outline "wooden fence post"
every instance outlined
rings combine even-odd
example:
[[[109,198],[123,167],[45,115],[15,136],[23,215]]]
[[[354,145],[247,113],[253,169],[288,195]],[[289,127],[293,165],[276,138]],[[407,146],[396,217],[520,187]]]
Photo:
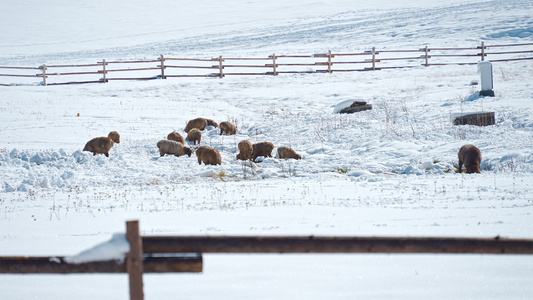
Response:
[[[126,224],[126,236],[130,246],[130,250],[127,256],[127,271],[129,275],[129,280],[130,300],[144,300],[143,285],[143,252],[142,239],[139,230],[139,221],[128,221]]]
[[[429,66],[428,60],[429,58],[428,52],[429,52],[427,44],[424,49],[425,51],[425,65],[426,67]]]
[[[219,56],[219,67],[220,75],[219,73],[220,78],[223,78],[224,77],[223,68],[223,61],[222,56]]]
[[[103,81],[104,83],[108,82],[107,77],[107,72],[106,67],[107,63],[106,63],[105,59],[103,59],[102,63],[103,71],[102,69],[103,77]]]
[[[372,70],[375,70],[375,57],[376,53],[375,48],[374,46],[372,49]]]
[[[42,70],[43,84],[45,87],[47,84],[47,77],[46,72],[47,68],[45,64],[44,64],[39,67]]]
[[[166,79],[165,72],[165,67],[164,62],[165,60],[163,54],[161,54],[160,57],[161,76],[162,79]]]
[[[276,58],[276,55],[274,54],[272,55],[273,63],[273,75],[275,76],[279,75],[277,73]]]
[[[484,42],[482,40],[481,45],[481,61],[484,61],[485,53],[484,49],[485,50]]]
[[[332,54],[331,50],[328,50],[328,72],[331,73],[332,73]]]

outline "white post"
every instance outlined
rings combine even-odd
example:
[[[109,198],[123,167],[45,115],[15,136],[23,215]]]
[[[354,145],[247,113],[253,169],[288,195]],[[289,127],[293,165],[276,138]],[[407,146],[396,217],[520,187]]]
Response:
[[[493,75],[492,64],[488,61],[481,61],[477,63],[478,69],[478,73],[480,73],[481,79],[481,88],[480,95],[483,96],[489,96],[493,97],[494,96],[493,85]]]
[[[45,64],[44,64],[39,68],[42,70],[43,84],[45,87],[47,84],[47,77],[46,72],[47,68]]]

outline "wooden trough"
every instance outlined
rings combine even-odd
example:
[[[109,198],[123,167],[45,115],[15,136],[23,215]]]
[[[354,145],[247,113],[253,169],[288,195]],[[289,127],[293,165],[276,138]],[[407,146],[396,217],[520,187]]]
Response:
[[[495,119],[494,112],[484,112],[480,113],[468,113],[455,116],[453,120],[453,124],[456,125],[470,125],[483,126],[494,125],[495,123]]]

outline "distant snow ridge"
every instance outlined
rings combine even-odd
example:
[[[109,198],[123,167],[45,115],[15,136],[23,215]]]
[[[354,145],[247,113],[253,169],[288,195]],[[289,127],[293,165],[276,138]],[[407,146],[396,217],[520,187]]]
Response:
[[[410,46],[416,41],[435,45],[444,39],[460,41],[466,36],[477,39],[530,38],[532,29],[528,11],[532,5],[530,0],[495,0],[463,3],[445,6],[397,8],[375,10],[350,8],[340,12],[325,14],[320,17],[294,17],[286,22],[273,22],[277,25],[266,26],[262,24],[254,28],[232,29],[221,33],[201,32],[193,36],[179,36],[165,35],[153,42],[144,42],[137,37],[108,37],[102,32],[104,39],[126,41],[125,45],[117,44],[107,48],[99,48],[91,50],[79,50],[73,47],[47,53],[20,55],[9,55],[0,57],[0,65],[38,65],[44,63],[64,63],[68,61],[90,61],[105,58],[117,58],[117,52],[122,59],[141,59],[145,57],[153,57],[162,53],[171,56],[196,55],[201,52],[204,56],[233,55],[247,51],[259,54],[270,53],[287,53],[302,45],[315,46],[317,51],[328,50],[321,46],[328,44],[328,48],[343,51],[355,49],[368,49],[374,46],[389,46],[392,38],[397,45]],[[488,20],[480,22],[477,16],[482,16]],[[524,28],[509,28],[516,25]],[[488,32],[492,34],[479,35]]]
[[[525,38],[532,37],[533,35],[533,27],[528,27],[530,28],[521,28],[506,30],[488,35],[487,38],[492,39],[498,39],[506,37]]]

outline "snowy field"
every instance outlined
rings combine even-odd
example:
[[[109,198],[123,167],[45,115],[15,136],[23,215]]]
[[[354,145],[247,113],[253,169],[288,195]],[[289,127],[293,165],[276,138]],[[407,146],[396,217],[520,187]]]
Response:
[[[533,60],[493,64],[495,97],[477,97],[479,87],[470,83],[479,79],[476,66],[438,66],[368,72],[267,76],[238,76],[221,79],[181,79],[61,86],[30,86],[0,87],[0,256],[28,255],[35,256],[74,255],[125,231],[125,221],[139,219],[142,235],[316,235],[490,237],[533,238]],[[492,1],[313,1],[208,1],[186,4],[169,1],[90,2],[74,4],[70,1],[7,1],[0,11],[0,65],[25,66],[62,63],[91,63],[103,59],[153,59],[161,54],[185,57],[250,56],[265,57],[273,53],[286,54],[365,51],[372,47],[403,49],[423,46],[454,47],[533,42],[533,2],[528,0]],[[514,255],[220,255],[204,255],[203,274],[145,274],[145,299],[533,299],[533,257]],[[129,299],[127,275],[0,275],[0,299]],[[222,166],[198,165],[196,157],[160,157],[155,144],[174,130],[184,135],[185,122],[198,116],[235,123],[239,129],[236,136],[220,136],[217,128],[209,127],[203,132],[202,143],[216,148],[222,153]],[[251,164],[236,160],[237,144],[245,139],[255,142],[270,141],[277,147],[290,146],[303,156],[302,160],[284,160],[274,157]],[[482,151],[481,174],[455,174],[458,148],[471,142]],[[87,141],[114,130],[121,134],[121,143],[112,147],[109,158],[81,151]],[[495,111],[496,126],[452,126],[451,115],[458,113]],[[374,109],[354,114],[333,114],[336,105],[350,99],[371,102]]]

